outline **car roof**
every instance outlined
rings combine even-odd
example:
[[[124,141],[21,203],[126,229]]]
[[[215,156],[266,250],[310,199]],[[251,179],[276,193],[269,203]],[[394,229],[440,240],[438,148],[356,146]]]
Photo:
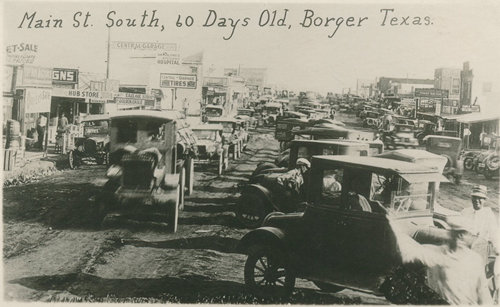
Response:
[[[207,109],[207,108],[222,109],[223,111],[223,107],[218,105],[208,105],[204,108]]]
[[[136,118],[141,117],[154,118],[172,121],[179,119],[179,115],[177,111],[143,110],[127,110],[125,111],[118,111],[110,115],[110,119],[127,118]]]
[[[95,121],[108,120],[110,119],[110,115],[108,114],[95,114],[91,115],[87,115],[81,118],[81,122],[91,121]]]
[[[268,103],[267,103],[263,106],[268,107],[275,107],[280,108],[282,107],[281,103],[274,102],[270,102]]]
[[[212,123],[213,122],[239,122],[239,120],[232,118],[226,118],[219,117],[215,118],[210,118],[209,117],[208,122]]]
[[[442,139],[457,140],[461,140],[460,138],[456,137],[447,136],[435,135],[428,135],[423,139],[437,138]]]
[[[416,163],[412,163],[398,160],[384,159],[368,156],[344,156],[339,155],[335,156],[313,156],[312,160],[315,161],[331,162],[336,163],[341,163],[351,167],[367,169],[373,171],[390,171],[398,173],[436,173],[436,170],[428,167],[422,166]]]
[[[333,139],[323,139],[319,140],[292,140],[291,144],[333,144],[351,146],[357,146],[364,147],[370,145],[366,142],[348,140],[334,139]]]
[[[222,125],[220,124],[199,124],[201,125],[196,125],[191,127],[191,130],[222,130],[224,129]]]
[[[376,155],[375,157],[386,158],[397,157],[404,158],[421,159],[434,158],[441,159],[439,158],[446,159],[446,157],[445,157],[431,153],[425,150],[415,149],[398,149],[396,150],[386,151],[386,152]]]

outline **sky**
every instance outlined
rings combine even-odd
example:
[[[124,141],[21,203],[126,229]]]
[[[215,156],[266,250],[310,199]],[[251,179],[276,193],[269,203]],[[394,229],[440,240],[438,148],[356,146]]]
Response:
[[[462,62],[469,61],[474,73],[474,88],[479,89],[483,82],[493,82],[493,91],[500,91],[500,3],[496,1],[337,1],[310,3],[302,2],[248,2],[244,3],[224,2],[179,3],[171,2],[130,2],[126,3],[70,2],[3,2],[3,47],[24,43],[38,44],[38,50],[34,65],[53,67],[78,68],[82,71],[101,73],[106,71],[106,57],[107,25],[112,23],[106,16],[111,10],[114,26],[110,28],[111,41],[152,42],[178,43],[182,56],[204,51],[204,70],[213,65],[220,74],[225,67],[268,67],[268,82],[294,90],[313,90],[324,94],[329,91],[341,92],[343,88],[355,88],[357,79],[374,79],[380,77],[434,78],[434,69],[442,67],[462,68]],[[122,80],[131,80],[146,69],[143,60],[130,58],[142,55],[111,49],[111,77]],[[116,27],[117,18],[137,18],[138,24],[145,9],[149,15],[155,9],[161,27]],[[36,13],[35,19],[63,19],[62,28],[47,27],[43,28],[28,28],[28,22],[21,23],[25,14]],[[262,13],[261,24],[266,22],[266,12],[276,11],[275,24],[282,17],[287,8],[285,26],[258,25]],[[73,27],[73,17],[76,12],[90,13],[89,27]],[[193,25],[176,27],[179,14],[184,25],[187,15],[192,17]],[[202,26],[213,21],[208,17],[211,9],[218,15],[214,26]],[[234,22],[239,19],[231,38],[231,29],[229,17]],[[305,26],[316,17],[318,26]],[[413,25],[417,18],[421,19],[421,25]],[[312,19],[305,18],[307,12],[314,15]],[[326,18],[335,18],[326,26]],[[225,18],[225,28],[218,25]],[[392,17],[396,25],[390,25]],[[243,27],[246,17],[248,24]],[[336,22],[341,22],[337,30]]]

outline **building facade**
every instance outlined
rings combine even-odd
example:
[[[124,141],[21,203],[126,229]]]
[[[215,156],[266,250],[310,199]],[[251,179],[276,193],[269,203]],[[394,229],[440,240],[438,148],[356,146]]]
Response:
[[[388,95],[394,95],[402,97],[413,97],[416,88],[434,88],[434,80],[430,79],[422,79],[402,78],[380,77],[377,83],[377,88],[381,94]]]
[[[461,72],[460,69],[452,68],[439,68],[435,69],[434,78],[434,88],[444,90],[448,90],[450,100],[451,99],[460,99]]]

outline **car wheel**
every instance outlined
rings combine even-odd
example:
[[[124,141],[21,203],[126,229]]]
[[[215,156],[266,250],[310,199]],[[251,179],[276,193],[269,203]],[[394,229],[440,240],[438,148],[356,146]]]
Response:
[[[256,245],[249,249],[248,257],[245,263],[244,274],[245,285],[257,296],[279,296],[286,297],[292,294],[295,284],[295,276],[291,271],[286,258],[282,251],[274,247]]]
[[[493,178],[495,171],[491,170],[487,168],[485,168],[483,173],[486,179],[491,180]]]
[[[471,158],[465,158],[463,164],[464,164],[464,168],[467,170],[472,170],[474,167],[473,159]]]
[[[329,283],[318,281],[313,281],[314,284],[319,288],[324,291],[334,293],[341,291],[345,289],[344,287],[337,286]]]
[[[243,193],[240,197],[236,207],[236,215],[241,224],[248,228],[256,228],[261,226],[262,222],[266,216],[269,212],[262,200],[258,195],[251,193]]]

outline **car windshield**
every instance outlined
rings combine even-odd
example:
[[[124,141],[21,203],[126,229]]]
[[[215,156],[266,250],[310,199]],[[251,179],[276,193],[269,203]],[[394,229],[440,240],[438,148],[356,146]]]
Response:
[[[222,114],[222,109],[214,108],[206,108],[206,110],[205,111],[207,116],[221,116]]]
[[[397,214],[412,211],[418,211],[430,209],[430,205],[432,196],[433,183],[427,181],[415,182],[409,182],[402,178],[395,175],[385,177],[383,174],[372,173],[371,189],[370,196],[370,201],[377,201],[384,207],[390,211]]]
[[[207,140],[218,141],[220,138],[220,136],[217,130],[194,130],[194,133],[199,140]]]

